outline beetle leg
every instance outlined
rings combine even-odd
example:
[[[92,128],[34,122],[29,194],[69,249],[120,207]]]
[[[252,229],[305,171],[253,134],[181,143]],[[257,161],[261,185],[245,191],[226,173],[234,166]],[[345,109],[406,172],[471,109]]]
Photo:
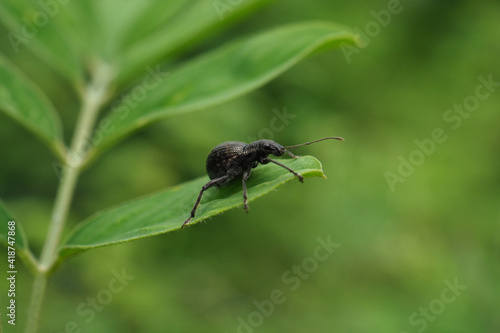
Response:
[[[296,155],[295,155],[288,150],[285,149],[285,153],[289,155],[290,156],[295,159],[300,157]]]
[[[194,206],[192,210],[191,211],[190,217],[185,221],[181,227],[182,228],[190,222],[192,218],[194,218],[196,210],[197,209],[203,195],[204,191],[214,186],[217,186],[222,184],[226,182],[231,179],[228,175],[227,175],[211,180],[203,186],[201,190]]]
[[[303,182],[304,177],[300,175],[290,168],[274,160],[267,158],[266,158],[262,160],[263,165],[264,164],[266,164],[270,162],[274,163],[286,169],[293,174],[298,177],[299,181],[302,182]]]
[[[248,210],[249,208],[247,204],[247,198],[248,200],[247,193],[247,189],[246,182],[250,176],[252,170],[251,166],[250,168],[246,170],[243,174],[242,178],[243,196],[243,201],[244,207],[243,207],[247,214],[248,214]]]

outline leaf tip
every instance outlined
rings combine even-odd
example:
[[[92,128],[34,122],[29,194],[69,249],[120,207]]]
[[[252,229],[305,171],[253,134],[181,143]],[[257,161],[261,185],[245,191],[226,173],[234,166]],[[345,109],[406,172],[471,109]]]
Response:
[[[355,45],[360,48],[365,48],[368,44],[363,38],[360,34],[355,34],[353,40]]]

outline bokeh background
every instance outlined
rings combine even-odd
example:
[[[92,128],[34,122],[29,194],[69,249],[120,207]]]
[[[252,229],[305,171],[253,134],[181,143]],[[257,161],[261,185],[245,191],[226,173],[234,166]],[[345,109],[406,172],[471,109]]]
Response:
[[[83,332],[500,332],[500,157],[500,85],[493,86],[489,96],[465,113],[457,127],[443,118],[452,107],[474,99],[480,76],[500,83],[499,58],[500,3],[496,1],[421,1],[401,1],[401,11],[365,38],[366,47],[348,55],[340,49],[324,52],[303,62],[259,90],[213,109],[181,115],[153,124],[107,152],[80,177],[67,226],[71,227],[96,211],[203,175],[206,154],[218,143],[230,140],[247,141],[268,127],[276,109],[295,116],[272,138],[286,146],[332,135],[345,136],[346,142],[325,142],[298,149],[296,153],[313,155],[322,161],[328,179],[307,179],[304,185],[294,181],[251,203],[250,215],[238,208],[179,232],[87,252],[66,262],[52,279],[46,297],[41,332],[65,332],[70,321]],[[24,225],[33,250],[37,255],[43,244],[58,180],[52,166],[53,156],[41,143],[10,118],[0,112],[0,196]],[[227,41],[280,24],[311,19],[335,21],[362,32],[376,22],[372,13],[387,9],[388,1],[274,1],[186,51],[181,60],[211,49]],[[63,119],[68,140],[76,117],[77,98],[65,81],[26,51],[14,56],[6,37],[7,29],[2,26],[0,49],[51,96]],[[115,270],[135,277],[107,303],[84,317],[76,310],[107,287]],[[387,172],[397,175],[402,161],[419,155],[415,140],[428,141],[437,127],[447,136],[399,182],[388,184]],[[312,263],[319,238],[339,244],[335,251],[299,279],[300,285],[293,291],[282,277],[295,266]],[[18,273],[18,304],[28,304],[32,278],[25,268]],[[285,300],[268,313],[258,315],[255,302],[266,305],[274,289],[282,290]],[[25,322],[26,307],[18,309],[19,332]],[[446,290],[449,283],[463,285],[455,293]],[[213,15],[213,4],[207,0],[206,11]],[[13,329],[3,324],[6,333]]]

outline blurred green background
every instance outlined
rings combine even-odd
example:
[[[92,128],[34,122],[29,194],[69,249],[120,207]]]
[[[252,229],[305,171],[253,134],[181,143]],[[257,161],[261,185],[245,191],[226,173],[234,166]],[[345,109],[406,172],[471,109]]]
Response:
[[[87,252],[64,263],[49,284],[40,332],[64,332],[69,321],[83,332],[500,332],[500,188],[499,127],[500,85],[493,86],[489,96],[460,116],[460,124],[444,120],[448,109],[473,101],[481,77],[500,83],[499,56],[500,5],[499,1],[401,1],[401,12],[391,16],[389,23],[367,33],[366,47],[347,56],[341,49],[325,52],[306,60],[259,90],[226,104],[205,111],[186,114],[155,123],[105,153],[80,177],[68,224],[68,229],[98,210],[204,175],[206,154],[218,143],[231,140],[247,141],[269,126],[275,110],[286,110],[295,117],[271,138],[287,146],[331,135],[344,136],[346,142],[326,142],[297,149],[296,153],[316,156],[322,162],[328,179],[307,179],[303,185],[294,181],[251,203],[250,215],[239,208],[179,232]],[[53,155],[26,130],[0,112],[0,140],[2,147],[0,170],[0,196],[24,225],[34,252],[38,254],[43,244],[58,180],[52,167]],[[186,59],[246,34],[281,24],[310,19],[332,20],[363,32],[378,25],[372,13],[387,9],[388,1],[274,1],[183,54]],[[6,38],[7,28],[2,27],[0,49],[51,96],[63,119],[68,141],[78,110],[77,98],[67,83],[27,51],[14,55]],[[115,272],[124,271],[133,278],[103,306],[89,311],[88,298],[104,297]],[[18,275],[18,303],[28,305],[32,276],[23,268]],[[402,161],[412,157],[418,165],[402,181],[389,185],[386,173],[397,175]],[[322,262],[313,260],[319,237],[341,245]],[[439,127],[447,138],[424,156],[414,140],[428,141]],[[274,289],[282,290],[284,301],[270,309],[268,301]],[[24,327],[26,306],[18,310],[18,323]],[[294,267],[304,264],[310,273],[293,273]],[[462,289],[447,292],[448,284],[458,283]],[[283,275],[300,280],[300,285],[287,282]],[[209,0],[205,10],[214,12]]]

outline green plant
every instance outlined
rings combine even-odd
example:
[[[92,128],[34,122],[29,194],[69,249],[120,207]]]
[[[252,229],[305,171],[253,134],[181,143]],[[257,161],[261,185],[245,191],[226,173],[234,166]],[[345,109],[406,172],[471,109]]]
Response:
[[[61,239],[76,184],[81,173],[98,155],[137,129],[155,120],[167,118],[182,113],[203,110],[238,97],[260,87],[316,51],[346,43],[356,44],[356,36],[341,26],[325,22],[310,22],[287,25],[235,41],[180,64],[179,55],[198,44],[211,33],[228,28],[228,23],[239,19],[267,1],[261,0],[246,1],[233,8],[221,22],[221,14],[202,1],[177,1],[144,3],[140,1],[112,1],[46,2],[44,8],[35,2],[10,0],[0,3],[0,19],[9,31],[8,38],[15,53],[25,46],[71,84],[80,97],[80,111],[70,146],[64,144],[61,120],[52,102],[26,75],[4,56],[0,56],[0,108],[44,141],[57,157],[62,169],[46,240],[39,259],[31,252],[20,222],[0,203],[0,241],[9,246],[7,221],[15,220],[17,229],[15,245],[19,256],[35,276],[26,332],[37,331],[43,298],[49,277],[66,258],[86,250],[177,230],[185,219],[201,185],[208,181],[206,176],[146,197],[139,198],[102,212],[97,212],[74,229],[66,240]],[[269,164],[257,169],[248,184],[249,202],[293,178],[288,171]],[[229,186],[217,192],[217,200],[204,202],[192,224],[241,204],[241,187]],[[284,162],[306,177],[322,176],[321,164],[312,156]],[[169,68],[169,73],[162,72],[156,65],[160,62]],[[100,112],[107,112],[100,122],[96,121]],[[124,97],[111,104],[124,91]],[[184,211],[171,207],[189,207]],[[121,15],[115,14],[119,7]]]

